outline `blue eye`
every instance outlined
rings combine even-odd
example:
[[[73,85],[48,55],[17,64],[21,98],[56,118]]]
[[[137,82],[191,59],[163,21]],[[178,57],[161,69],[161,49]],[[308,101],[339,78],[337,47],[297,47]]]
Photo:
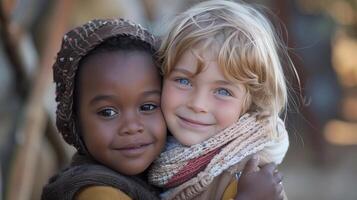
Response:
[[[187,86],[191,86],[191,85],[190,81],[186,78],[178,78],[174,80],[179,83],[181,85]]]
[[[115,110],[111,108],[107,108],[100,110],[97,114],[103,117],[108,118],[112,118],[116,116],[117,114],[118,116],[118,112]]]
[[[229,90],[223,88],[219,88],[216,92],[218,95],[225,96],[233,96]]]
[[[158,109],[158,106],[154,104],[145,104],[141,106],[140,107],[140,111],[147,112],[155,110],[157,107]]]

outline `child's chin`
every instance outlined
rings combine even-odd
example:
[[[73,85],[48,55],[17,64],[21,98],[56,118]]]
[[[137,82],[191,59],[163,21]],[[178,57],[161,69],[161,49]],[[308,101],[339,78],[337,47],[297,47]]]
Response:
[[[189,139],[185,139],[181,141],[178,142],[185,146],[190,146],[198,144],[206,140],[204,139],[195,139],[187,140]]]

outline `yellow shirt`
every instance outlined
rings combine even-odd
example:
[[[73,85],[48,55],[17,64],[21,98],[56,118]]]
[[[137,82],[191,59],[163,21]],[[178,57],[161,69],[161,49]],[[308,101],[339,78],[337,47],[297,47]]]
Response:
[[[237,180],[233,180],[228,186],[225,190],[223,195],[222,200],[230,200],[235,199],[237,192],[237,188],[238,182]]]
[[[87,187],[79,191],[75,198],[77,200],[99,200],[97,199],[104,200],[133,200],[119,189],[108,186],[89,186],[91,187]]]

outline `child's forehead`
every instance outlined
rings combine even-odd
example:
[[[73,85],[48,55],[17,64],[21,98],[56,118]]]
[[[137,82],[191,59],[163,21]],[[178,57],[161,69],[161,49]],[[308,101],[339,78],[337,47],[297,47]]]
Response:
[[[185,71],[192,75],[190,75],[190,76],[194,77],[198,75],[202,72],[206,70],[210,63],[216,63],[217,61],[217,57],[215,53],[215,52],[199,47],[194,47],[196,48],[189,49],[184,52],[177,61],[175,65],[173,66],[172,71]]]
[[[218,59],[219,49],[219,45],[216,43],[215,43],[208,41],[204,41],[202,42],[197,44],[191,48],[186,51],[183,55],[188,55],[188,54],[201,62],[205,63],[206,62],[216,62]]]
[[[155,79],[159,78],[159,72],[157,67],[150,53],[142,51],[131,51],[115,50],[117,51],[101,52],[97,53],[87,57],[80,67],[83,75],[87,71],[93,70],[96,72],[91,74],[91,76],[97,76],[101,74],[105,70],[112,72],[112,76],[116,71],[115,79],[117,80],[125,78],[126,79],[133,79],[133,77],[141,76],[144,74],[148,77],[154,77]]]
[[[95,82],[94,85],[102,82],[109,82],[109,88],[111,84],[118,82],[124,85],[124,83],[131,83],[128,85],[135,85],[135,82],[139,82],[145,80],[147,85],[159,85],[159,80],[160,81],[158,69],[156,67],[152,62],[150,56],[144,53],[124,54],[117,54],[113,52],[108,52],[110,53],[105,53],[94,55],[88,63],[84,63],[81,76],[83,81],[90,83]]]
[[[175,65],[173,70],[176,71],[180,69],[188,70],[192,73],[192,77],[195,77],[205,71],[210,67],[214,66],[218,66],[219,73],[221,73],[223,77],[223,79],[228,80],[226,81],[236,84],[241,82],[233,75],[229,69],[233,66],[229,66],[225,63],[223,63],[219,62],[218,57],[218,50],[213,48],[202,48],[202,45],[201,47],[197,47],[186,51],[181,58],[177,64]],[[186,68],[191,68],[189,69],[184,69]]]

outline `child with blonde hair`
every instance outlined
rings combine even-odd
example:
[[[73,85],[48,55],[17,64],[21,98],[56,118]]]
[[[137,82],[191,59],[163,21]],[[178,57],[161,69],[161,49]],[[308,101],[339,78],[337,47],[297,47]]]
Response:
[[[254,154],[258,155],[261,164],[272,162],[280,165],[285,155],[289,146],[288,136],[283,122],[279,117],[286,107],[288,97],[286,84],[283,71],[282,58],[290,60],[286,51],[267,18],[256,9],[245,3],[220,0],[214,0],[200,3],[175,17],[171,28],[163,41],[160,51],[163,62],[162,71],[164,78],[162,97],[162,110],[168,127],[174,138],[169,139],[166,149],[154,163],[149,174],[150,183],[168,190],[161,196],[165,199],[227,199],[235,196],[237,183],[234,175],[242,171],[245,161]]]

